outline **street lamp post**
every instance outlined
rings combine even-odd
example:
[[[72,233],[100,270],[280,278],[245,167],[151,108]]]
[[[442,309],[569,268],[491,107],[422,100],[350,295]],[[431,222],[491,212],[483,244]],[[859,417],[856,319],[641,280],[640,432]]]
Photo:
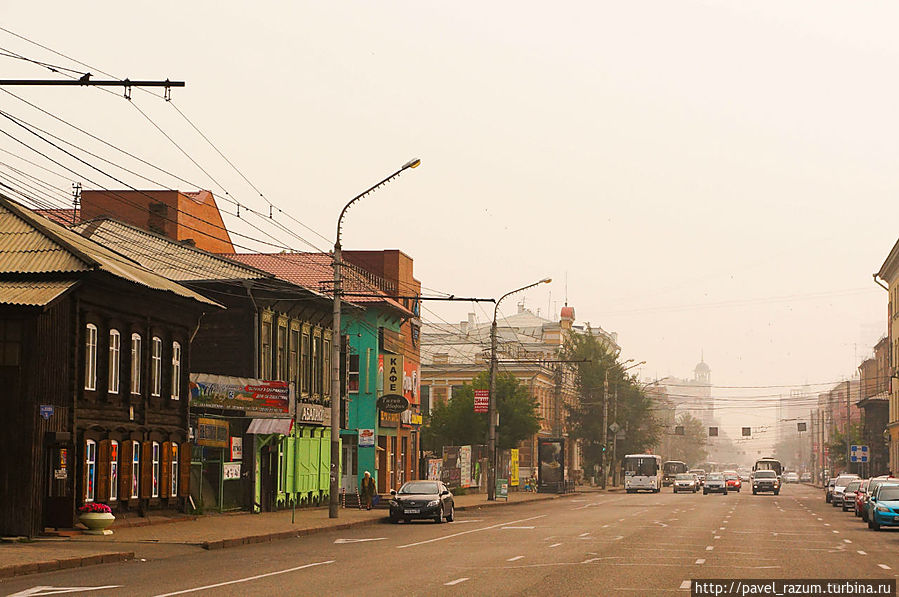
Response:
[[[341,246],[341,229],[343,220],[347,211],[353,204],[392,180],[409,168],[416,168],[421,162],[417,158],[406,163],[397,171],[353,198],[343,208],[338,218],[333,260],[333,312],[331,354],[331,389],[331,406],[330,429],[331,437],[329,518],[337,518],[339,510],[340,452],[340,410],[341,406],[340,395],[340,350],[342,341],[341,328],[341,263],[342,259]]]
[[[511,295],[528,289],[543,283],[550,283],[552,278],[545,278],[538,281],[506,293],[496,301],[490,335],[491,349],[490,355],[489,378],[488,411],[488,429],[487,446],[489,462],[487,496],[488,501],[495,501],[496,465],[496,430],[497,424],[496,420],[497,402],[495,395],[496,378],[497,326],[498,309],[502,300]]]

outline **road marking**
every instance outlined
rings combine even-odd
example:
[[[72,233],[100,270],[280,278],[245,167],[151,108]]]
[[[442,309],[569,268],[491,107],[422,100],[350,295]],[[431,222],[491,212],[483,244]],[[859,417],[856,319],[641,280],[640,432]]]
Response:
[[[617,536],[612,539],[614,540],[620,540],[624,538],[623,536]]]
[[[606,524],[601,527],[602,528],[607,528],[611,525],[608,524]]]
[[[705,547],[706,551],[711,551],[715,548],[714,547],[710,545]]]
[[[719,527],[719,530],[724,530],[727,528],[725,527],[721,526],[723,527]]]
[[[681,584],[679,588],[682,589],[690,589],[691,587],[691,581],[689,580],[684,580]]]
[[[829,523],[824,523],[824,526],[831,526],[831,524]]]
[[[625,518],[622,518],[617,521],[621,522],[625,521]]]
[[[547,546],[550,548],[554,548],[559,546],[563,544],[561,543],[557,543]]]
[[[696,565],[700,565],[704,564],[706,560],[704,559],[697,559],[695,562]]]
[[[178,591],[156,595],[155,597],[167,597],[206,590],[234,584],[242,583],[263,578],[279,575],[304,569],[330,564],[335,562],[335,560],[318,562],[295,567],[287,569],[224,582]]]
[[[387,539],[382,537],[380,538],[369,538],[351,539],[347,539],[341,538],[334,541],[335,544],[343,544],[354,543],[367,542],[385,540]]]
[[[65,593],[70,593],[101,590],[121,587],[121,585],[106,585],[108,586],[84,587],[64,587],[42,586],[36,586],[10,595],[9,597],[21,597],[47,595],[53,595]]]
[[[594,557],[596,558],[591,558],[583,561],[582,564],[585,564],[592,563],[592,562],[600,560],[602,558]]]
[[[516,561],[520,559],[522,559],[526,556],[520,555],[510,558],[506,560],[510,562]]]
[[[839,532],[840,531],[836,530],[831,531],[836,534],[839,534]]]
[[[867,553],[865,551],[859,550],[856,552],[861,555],[867,555]]]
[[[878,564],[879,567],[886,570],[890,570],[891,568],[887,565],[880,563],[882,564]]]
[[[718,535],[717,535],[713,537],[715,538],[713,539],[719,539],[722,537]]]
[[[581,534],[580,533],[579,537],[585,537],[591,534],[588,532],[586,532]]]
[[[535,527],[533,526],[503,526],[501,530],[526,530],[535,529]]]
[[[496,528],[511,524],[533,520],[546,517],[548,515],[537,515],[539,516],[528,517],[528,518],[500,523],[486,527],[479,528],[443,536],[408,544],[402,545],[396,547],[399,549],[431,543],[472,533]]]
[[[445,586],[450,586],[458,584],[466,581],[470,579],[467,577],[463,577],[452,581],[444,583]]]

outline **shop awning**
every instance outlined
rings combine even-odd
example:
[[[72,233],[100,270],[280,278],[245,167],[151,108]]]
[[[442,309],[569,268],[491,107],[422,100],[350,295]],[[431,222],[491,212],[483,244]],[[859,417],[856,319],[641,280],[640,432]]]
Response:
[[[293,419],[252,419],[247,432],[249,434],[257,434],[261,435],[268,434],[272,434],[289,435],[291,431],[293,423]]]

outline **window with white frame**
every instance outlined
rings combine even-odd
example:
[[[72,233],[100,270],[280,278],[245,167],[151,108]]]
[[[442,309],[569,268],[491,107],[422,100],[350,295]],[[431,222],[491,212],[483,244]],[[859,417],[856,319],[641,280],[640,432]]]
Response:
[[[109,500],[114,501],[118,499],[118,475],[119,443],[113,439],[110,443],[109,452]]]
[[[98,335],[97,328],[94,324],[90,323],[86,325],[85,340],[85,359],[84,388],[87,390],[96,390],[97,364],[97,339]]]
[[[95,440],[87,440],[85,443],[85,454],[84,458],[85,476],[85,480],[86,486],[84,490],[85,498],[85,502],[91,502],[95,500],[96,480],[96,473],[97,446]]]
[[[120,360],[121,342],[120,333],[115,329],[111,329],[109,333],[108,376],[108,393],[117,394],[119,390],[120,376]]]
[[[160,396],[162,383],[161,379],[162,375],[162,340],[158,337],[154,336],[151,341],[151,368],[150,375],[151,395],[156,396]]]
[[[140,482],[140,443],[136,441],[132,441],[132,446],[131,481],[131,498],[134,499],[139,498]]]
[[[152,484],[151,497],[159,497],[160,467],[160,444],[157,442],[153,442],[151,450],[152,458]]]
[[[141,362],[141,336],[137,333],[133,333],[131,337],[131,394],[140,394],[141,390],[141,374],[140,370]]]
[[[172,347],[172,357],[171,398],[174,400],[180,400],[181,378],[181,345],[177,342],[173,342]]]
[[[170,496],[173,497],[177,497],[178,493],[179,467],[178,469],[179,461],[179,445],[173,442],[171,449],[171,480],[170,489],[171,487]]]

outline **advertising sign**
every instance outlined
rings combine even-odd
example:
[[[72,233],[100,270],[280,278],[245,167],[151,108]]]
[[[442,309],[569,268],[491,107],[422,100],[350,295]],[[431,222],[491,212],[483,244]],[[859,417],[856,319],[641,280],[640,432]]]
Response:
[[[298,422],[318,424],[323,424],[326,420],[330,421],[330,409],[318,404],[311,403],[299,402],[296,408],[296,417]]]
[[[510,487],[515,487],[519,486],[519,449],[510,449],[509,482]]]
[[[230,437],[230,459],[233,461],[238,460],[242,460],[242,437]]]
[[[471,454],[472,456],[471,446],[461,446],[459,449],[460,486],[463,487],[471,487]]]
[[[428,459],[428,480],[441,480],[442,463],[442,459]]]
[[[197,421],[197,430],[196,441],[197,445],[210,447],[225,448],[229,447],[229,425],[228,421],[217,419],[199,417]]]
[[[190,393],[191,407],[203,407],[245,411],[247,415],[257,418],[268,417],[281,417],[293,414],[293,387],[287,382],[197,373],[190,375]]]
[[[509,485],[507,479],[496,478],[496,488],[495,497],[498,499],[502,498],[508,500],[508,489]]]
[[[54,405],[40,405],[39,409],[40,415],[44,420],[48,420],[52,416],[54,412]]]
[[[241,462],[227,462],[223,464],[223,479],[227,480],[231,480],[240,479],[241,469]]]
[[[400,355],[384,354],[383,357],[384,370],[383,389],[385,395],[396,394],[402,397],[403,391],[404,363],[404,357]]]
[[[375,447],[375,429],[358,429],[358,447]]]
[[[461,483],[461,471],[459,465],[460,448],[457,446],[444,446],[443,451],[443,459],[441,473],[441,480],[450,487],[459,487]]]
[[[386,394],[377,399],[377,407],[380,411],[390,413],[402,413],[409,408],[409,402],[404,396],[397,394]]]
[[[538,475],[538,479],[541,486],[557,486],[564,481],[565,474],[564,461],[565,452],[564,447],[564,439],[560,438],[555,439],[551,438],[538,438],[538,445],[539,462]]]
[[[474,390],[474,413],[488,413],[489,394],[489,390]]]

